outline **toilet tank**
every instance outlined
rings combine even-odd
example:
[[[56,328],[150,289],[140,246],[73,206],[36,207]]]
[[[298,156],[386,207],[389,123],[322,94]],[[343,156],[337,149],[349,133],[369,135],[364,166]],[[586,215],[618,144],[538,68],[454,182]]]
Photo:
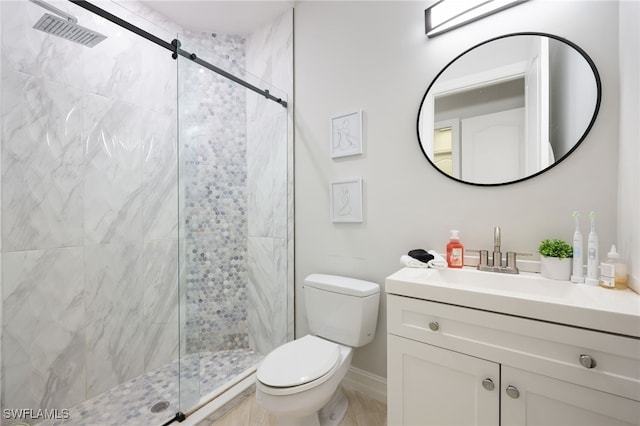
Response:
[[[377,323],[380,292],[380,286],[376,283],[340,276],[320,274],[311,274],[305,278],[303,286],[304,296],[310,330],[312,334],[339,343],[353,347],[359,347],[370,343],[374,337]]]

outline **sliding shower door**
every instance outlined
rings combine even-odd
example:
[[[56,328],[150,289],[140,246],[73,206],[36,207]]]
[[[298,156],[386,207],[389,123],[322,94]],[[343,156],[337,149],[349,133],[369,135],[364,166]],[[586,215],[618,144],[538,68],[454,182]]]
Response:
[[[177,412],[178,355],[177,224],[176,70],[170,52],[67,1],[50,1],[50,5],[78,18],[78,23],[107,37],[92,48],[32,28],[49,11],[29,1],[1,1],[1,130],[2,252],[1,383],[2,424],[67,420],[74,424],[163,424]],[[111,1],[99,5],[164,38],[173,36]]]
[[[288,109],[180,55],[178,59],[178,120],[180,233],[180,296],[181,318],[180,356],[181,408],[188,412],[254,372],[257,365],[270,350],[287,341],[293,331],[289,324],[289,228]],[[194,35],[188,40],[181,40],[181,48],[207,62],[221,68],[286,101],[283,93],[249,74],[243,69],[246,58],[246,40],[241,36]]]

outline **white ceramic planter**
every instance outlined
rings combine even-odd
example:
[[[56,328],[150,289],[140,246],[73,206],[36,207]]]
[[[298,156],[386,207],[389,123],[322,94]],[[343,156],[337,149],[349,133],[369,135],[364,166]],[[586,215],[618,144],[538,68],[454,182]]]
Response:
[[[543,277],[556,280],[561,280],[566,281],[570,280],[572,265],[572,258],[568,258],[546,257],[541,255],[541,273]]]

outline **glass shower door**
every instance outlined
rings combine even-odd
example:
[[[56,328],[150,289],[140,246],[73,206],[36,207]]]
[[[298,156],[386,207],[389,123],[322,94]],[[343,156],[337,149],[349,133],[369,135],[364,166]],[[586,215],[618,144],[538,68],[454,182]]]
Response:
[[[46,416],[66,413],[73,424],[163,424],[177,412],[178,295],[177,286],[177,166],[175,96],[175,68],[169,52],[71,2],[54,1],[50,4],[78,18],[80,24],[107,37],[92,48],[32,28],[49,11],[29,1],[1,1],[2,68],[0,114],[2,217],[2,272],[1,393],[2,409],[35,411],[11,411],[1,424],[49,420]],[[167,33],[113,1],[100,4],[124,19],[166,38]],[[171,403],[160,413],[150,409],[163,400]]]
[[[287,109],[267,99],[187,58],[178,56],[179,210],[180,222],[180,369],[181,409],[186,413],[209,400],[252,373],[265,354],[288,340],[288,241],[289,229]],[[244,71],[245,51],[244,38],[237,36],[214,37],[205,33],[195,40],[181,40],[181,48],[261,88],[268,88],[272,94],[282,93]]]

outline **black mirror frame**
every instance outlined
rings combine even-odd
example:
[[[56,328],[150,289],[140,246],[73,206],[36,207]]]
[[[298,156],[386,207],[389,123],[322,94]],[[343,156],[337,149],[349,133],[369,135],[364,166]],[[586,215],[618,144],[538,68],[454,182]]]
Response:
[[[594,62],[586,52],[576,44],[560,36],[539,32],[518,32],[503,35],[489,39],[473,46],[458,55],[453,59],[435,76],[422,98],[418,112],[416,125],[418,144],[423,154],[430,164],[441,174],[452,180],[469,185],[484,187],[490,187],[508,185],[524,181],[535,177],[553,168],[559,164],[580,146],[592,128],[598,115],[602,98],[602,85],[600,76]],[[489,43],[497,40],[514,36],[543,36],[560,41],[574,48],[586,61],[590,67],[594,75],[597,89],[597,96],[596,103],[592,118],[584,132],[578,141],[574,144],[572,148],[559,159],[547,167],[537,172],[519,179],[507,182],[493,183],[481,183],[469,182],[452,176],[446,173],[436,166],[424,150],[420,136],[420,118],[426,97],[429,92],[439,77],[455,62],[461,57],[472,50]]]

